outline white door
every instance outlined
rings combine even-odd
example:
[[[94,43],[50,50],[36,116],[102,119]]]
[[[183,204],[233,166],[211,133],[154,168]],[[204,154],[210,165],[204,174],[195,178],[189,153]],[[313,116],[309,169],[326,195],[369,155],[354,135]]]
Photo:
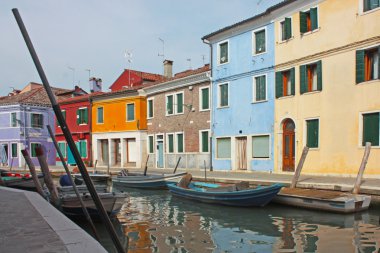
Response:
[[[130,162],[136,162],[137,160],[137,156],[138,154],[136,144],[136,139],[132,138],[134,139],[127,139],[127,159],[128,157],[127,161]]]

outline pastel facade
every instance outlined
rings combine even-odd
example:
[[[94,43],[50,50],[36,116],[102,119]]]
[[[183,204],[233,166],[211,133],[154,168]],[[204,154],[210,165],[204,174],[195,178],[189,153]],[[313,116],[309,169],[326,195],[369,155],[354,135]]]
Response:
[[[274,116],[274,25],[271,21],[274,17],[270,14],[259,15],[222,29],[202,38],[205,42],[211,45],[212,54],[212,107],[211,118],[212,150],[212,161],[214,170],[227,170],[272,171],[274,166],[274,138],[273,134]]]
[[[202,169],[210,166],[210,109],[211,105],[210,100],[210,79],[209,64],[203,67],[195,70],[191,70],[180,73],[160,83],[155,83],[150,86],[144,87],[143,90],[147,97],[147,112],[148,122],[147,149],[149,157],[149,161],[148,166],[155,168],[174,168],[179,160],[178,168],[197,169]]]
[[[100,95],[92,96],[92,126],[93,160],[100,166],[125,167],[129,167],[142,168],[142,163],[146,158],[146,132],[147,128],[146,111],[146,99],[135,90],[120,90],[122,91],[111,92]]]
[[[354,0],[339,1],[328,0],[324,1],[291,1],[287,6],[276,11],[275,30],[275,39],[276,89],[274,134],[275,152],[275,171],[294,171],[294,165],[299,159],[305,145],[310,148],[302,173],[337,174],[356,175],[364,152],[365,142],[372,142],[372,148],[365,174],[379,175],[380,163],[379,135],[380,93],[379,53],[380,39],[380,10],[378,1]]]

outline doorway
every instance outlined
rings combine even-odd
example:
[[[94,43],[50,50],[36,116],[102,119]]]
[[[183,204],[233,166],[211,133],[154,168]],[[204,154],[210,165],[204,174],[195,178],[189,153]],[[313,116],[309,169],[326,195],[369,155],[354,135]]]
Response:
[[[282,159],[283,163],[282,165],[283,171],[294,172],[295,166],[295,125],[292,119],[286,119],[283,124],[283,136]]]
[[[101,146],[101,160],[103,164],[104,165],[108,165],[109,161],[109,156],[108,152],[109,152],[108,144],[108,140],[100,140]]]
[[[236,155],[237,169],[240,170],[247,170],[247,137],[237,137],[236,140]]]
[[[157,135],[157,168],[163,168],[164,166],[164,150],[163,135]]]
[[[120,166],[121,162],[121,146],[120,139],[115,139],[113,140],[114,142],[114,150],[113,148],[114,152],[114,159],[115,157],[114,165],[116,166]]]
[[[3,166],[8,166],[8,156],[9,158],[8,149],[8,144],[1,144],[0,149],[0,165]]]
[[[137,153],[136,139],[134,138],[127,138],[126,141],[126,152],[127,156],[126,159],[129,166],[135,166],[137,159]]]

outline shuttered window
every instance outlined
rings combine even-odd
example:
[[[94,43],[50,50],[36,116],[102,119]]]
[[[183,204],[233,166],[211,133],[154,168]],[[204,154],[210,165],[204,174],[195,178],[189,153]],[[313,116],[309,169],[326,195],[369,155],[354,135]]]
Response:
[[[63,110],[61,112],[64,120],[66,121],[66,112],[67,111]],[[57,119],[56,120],[56,125],[59,127],[61,127]]]
[[[97,110],[97,123],[102,124],[100,123],[104,123],[104,114],[102,113],[104,113],[103,109],[104,111],[103,107],[98,107]]]
[[[366,142],[370,142],[372,146],[379,146],[380,132],[380,113],[376,112],[378,113],[375,113],[363,114],[363,127],[362,140],[362,144],[364,147]]]
[[[211,90],[207,87],[208,88],[202,88],[201,91],[201,104],[200,106],[201,110],[206,110],[210,109],[210,105],[209,100],[210,102],[209,95],[210,97],[209,90]]]
[[[201,145],[201,152],[209,152],[209,131],[201,131],[201,139],[200,137]]]
[[[312,120],[306,120],[306,132],[307,130],[306,136],[307,140],[306,141],[306,146],[310,148],[318,148],[319,146],[319,121],[318,119],[314,119]]]
[[[223,64],[228,62],[229,58],[228,46],[228,42],[226,41],[227,42],[223,42],[219,44],[219,64]]]
[[[316,8],[312,8],[309,10],[304,12],[300,12],[300,31],[302,34],[308,32],[318,29],[318,9]]]
[[[150,154],[154,153],[154,136],[148,136],[148,144],[149,150],[148,150]]]
[[[173,106],[173,95],[170,95],[166,97],[167,111],[166,109],[167,115],[172,115],[174,113]]]
[[[285,18],[285,20],[281,22],[280,21],[281,36],[281,40],[284,41],[290,39],[292,36],[292,25],[291,18]]]
[[[17,113],[15,112],[13,113],[11,113],[11,127],[17,127],[18,125],[17,117]]]
[[[295,68],[292,68],[292,69],[284,71],[276,72],[276,98],[282,97],[285,96],[295,95]]]
[[[264,75],[262,76],[254,77],[254,100],[252,101],[257,102],[264,101],[267,99],[266,96],[266,76]]]
[[[176,95],[176,105],[177,103],[176,109],[176,113],[178,114],[183,113],[183,93],[179,93],[177,94]]]
[[[168,134],[168,153],[174,153],[174,135],[172,134]]]
[[[369,11],[376,8],[380,7],[380,0],[363,0],[363,10],[364,12]]]
[[[265,29],[255,32],[254,33],[254,39],[255,43],[254,50],[255,54],[258,54],[266,52],[266,38]]]
[[[177,139],[176,137],[177,141],[177,153],[183,153],[184,151],[184,137],[183,133],[179,133],[176,135]]]
[[[58,142],[58,145],[59,149],[61,152],[64,158],[66,158],[66,143],[62,142]],[[56,156],[57,157],[59,158],[59,155],[57,151]]]
[[[36,114],[32,113],[31,116],[31,126],[34,128],[43,128],[43,115],[41,114]]]
[[[227,158],[231,158],[231,138],[219,138],[215,141],[217,141],[217,158],[223,159]]]
[[[322,63],[323,62],[319,61],[317,63],[305,65],[301,65],[300,68],[300,93],[302,94],[308,92],[317,91],[321,91],[322,89]]]
[[[229,105],[228,96],[228,83],[224,83],[226,84],[220,84],[219,87],[219,107],[224,107]]]
[[[153,118],[154,102],[153,104],[154,100],[153,99],[149,99],[148,102],[148,118]]]
[[[77,143],[76,141],[76,146],[78,150],[81,157],[82,158],[86,158],[87,156],[87,142],[85,141],[78,141]]]
[[[31,143],[31,150],[30,154],[31,152],[31,157],[37,157],[35,149],[41,145],[38,143]]]
[[[263,135],[261,136],[253,136],[252,139],[252,157],[255,158],[269,158],[270,154],[270,150],[269,146],[270,140],[269,135]]]
[[[18,157],[18,144],[16,143],[12,143],[11,146],[11,157],[14,158]]]
[[[379,47],[375,47],[370,49],[364,50],[360,50],[356,51],[356,83],[359,83],[372,80],[380,79],[380,45]]]
[[[126,114],[127,121],[134,121],[135,119],[135,104],[133,103],[129,104],[127,104],[127,116]]]
[[[83,124],[87,124],[88,122],[88,108],[81,108],[77,110],[77,123],[78,125]]]

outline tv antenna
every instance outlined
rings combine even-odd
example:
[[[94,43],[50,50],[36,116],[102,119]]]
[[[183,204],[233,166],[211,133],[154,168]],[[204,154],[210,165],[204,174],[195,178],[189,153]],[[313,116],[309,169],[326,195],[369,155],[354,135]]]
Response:
[[[162,54],[158,53],[159,58],[161,56],[163,59],[164,62],[165,58],[165,43],[163,39],[159,38],[157,38],[161,41],[162,45]]]
[[[189,62],[189,69],[192,69],[191,62],[191,58],[187,58],[189,59],[185,59]]]
[[[204,66],[205,64],[205,55],[204,54],[200,55],[202,56],[202,60]]]
[[[133,61],[132,59],[133,57],[132,51],[130,50],[125,50],[124,56],[128,64],[128,77],[129,81],[128,82],[128,86],[132,86],[131,83],[131,75],[130,73],[131,69],[131,65]]]
[[[68,66],[68,70],[69,68],[73,73],[73,89],[75,86],[75,68],[73,67]]]
[[[84,70],[88,72],[88,75],[89,79],[87,80],[90,80],[91,76],[91,70],[90,69],[86,69]]]

